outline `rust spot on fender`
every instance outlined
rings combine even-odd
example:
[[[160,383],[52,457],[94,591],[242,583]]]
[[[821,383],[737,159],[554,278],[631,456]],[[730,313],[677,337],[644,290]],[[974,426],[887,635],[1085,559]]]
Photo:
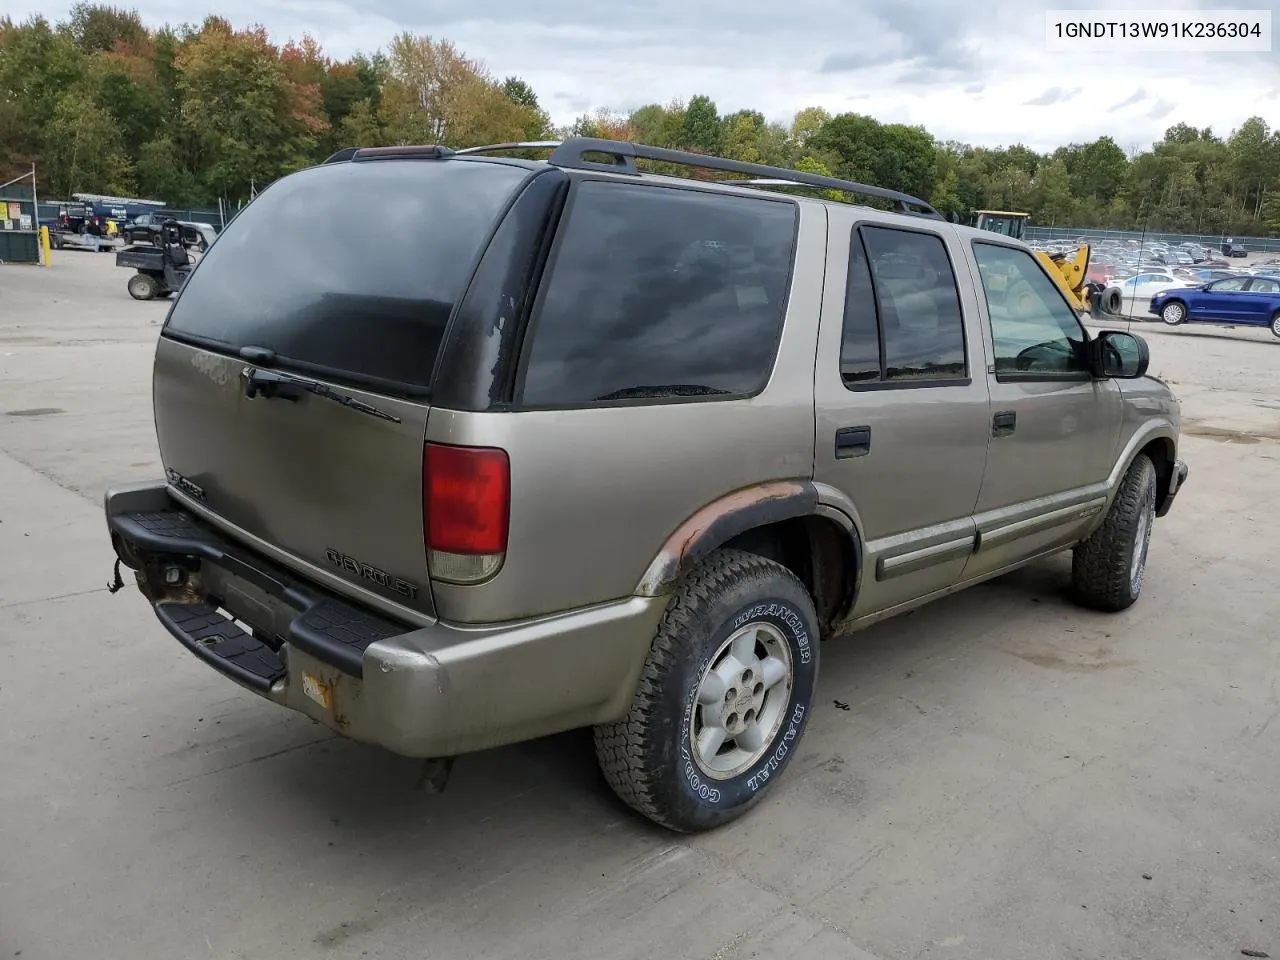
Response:
[[[645,572],[636,590],[637,596],[658,597],[701,557],[732,537],[754,527],[812,513],[818,502],[817,490],[810,481],[774,481],[735,491],[698,510],[672,533]]]

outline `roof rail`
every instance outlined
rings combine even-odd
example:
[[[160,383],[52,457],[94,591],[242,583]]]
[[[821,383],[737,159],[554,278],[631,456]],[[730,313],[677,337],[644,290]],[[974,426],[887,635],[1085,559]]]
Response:
[[[471,147],[455,151],[436,145],[341,149],[324,162],[335,162],[418,157],[432,158],[489,153],[521,149],[550,149],[549,163],[563,168],[604,171],[640,175],[634,160],[641,159],[748,175],[754,179],[717,181],[737,186],[808,186],[835,190],[893,201],[902,213],[941,220],[947,219],[928,203],[909,194],[828,176],[677,150],[627,142],[575,136],[563,141],[533,141],[511,142]],[[590,154],[601,154],[615,158],[612,163],[586,159]]]
[[[603,139],[579,137],[566,140],[554,150],[547,161],[553,165],[573,169],[586,169],[638,174],[634,161],[641,159],[741,174],[783,182],[775,185],[802,185],[836,190],[894,201],[903,213],[945,220],[939,212],[923,200],[902,192],[805,172],[677,150]],[[604,163],[586,159],[588,154],[602,154],[614,157],[616,163]]]
[[[519,149],[553,149],[559,147],[562,141],[552,140],[550,141],[533,141],[500,143],[467,148],[454,151],[454,155],[468,155]]]
[[[817,186],[808,181],[789,178],[780,178],[723,179],[715,182],[733,186],[758,187],[782,187]],[[898,199],[900,213],[932,219],[947,220],[948,218],[930,205],[907,194],[903,194],[909,202],[919,205],[920,210],[912,210]],[[855,184],[859,189],[853,190],[848,187],[840,187],[830,186],[826,188],[862,193],[868,189],[863,185]],[[831,182],[844,183],[837,179]],[[959,222],[953,217],[950,222]]]
[[[337,151],[325,159],[321,165],[348,161],[352,159],[359,149],[355,147],[347,147]]]

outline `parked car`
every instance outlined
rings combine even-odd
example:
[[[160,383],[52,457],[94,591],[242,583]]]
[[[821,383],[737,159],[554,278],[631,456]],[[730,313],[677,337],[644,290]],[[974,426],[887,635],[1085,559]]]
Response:
[[[1151,297],[1149,311],[1168,325],[1175,326],[1190,322],[1221,323],[1268,327],[1276,337],[1280,339],[1280,278],[1238,276],[1219,280],[1189,289],[1160,291]]]
[[[166,223],[177,223],[181,230],[182,244],[203,254],[216,238],[217,234],[212,224],[199,222],[175,221],[157,214],[144,214],[127,223],[120,229],[120,234],[126,244],[143,243],[154,245],[159,245],[161,241],[161,224]]]
[[[638,172],[635,157],[758,176],[759,168],[719,158],[595,139],[568,139],[543,162],[429,146],[343,150],[324,164],[276,180],[243,209],[191,272],[162,326],[154,359],[154,419],[164,477],[107,492],[105,509],[112,545],[167,631],[193,655],[241,686],[352,738],[432,760],[589,725],[605,780],[635,810],[675,831],[698,831],[734,820],[764,796],[796,755],[816,705],[821,642],[1063,550],[1073,550],[1071,590],[1081,604],[1111,612],[1131,607],[1142,591],[1151,532],[1184,485],[1177,398],[1148,372],[1146,342],[1121,330],[1090,334],[1043,264],[1018,240],[950,223],[917,198],[891,193],[903,212]],[[871,187],[772,168],[770,176],[858,194]],[[417,232],[414,244],[387,243],[386,222],[449,225]],[[334,197],[361,214],[333,230]]]
[[[1228,258],[1246,258],[1248,255],[1247,251],[1241,244],[1227,239],[1221,246],[1221,253]]]
[[[1107,288],[1118,290],[1120,297],[1120,312],[1126,316],[1140,316],[1145,314],[1152,297],[1155,293],[1168,289],[1190,287],[1191,283],[1177,277],[1170,272],[1159,272],[1148,270],[1134,276],[1122,280]]]
[[[1198,285],[1239,275],[1237,271],[1220,268],[1211,268],[1197,267],[1190,271],[1192,275],[1190,281],[1194,285]]]

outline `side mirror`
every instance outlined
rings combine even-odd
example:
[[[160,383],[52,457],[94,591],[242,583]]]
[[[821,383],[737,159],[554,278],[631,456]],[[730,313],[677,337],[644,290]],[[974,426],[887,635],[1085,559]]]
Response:
[[[1094,348],[1094,365],[1098,375],[1103,378],[1126,379],[1138,379],[1145,375],[1149,366],[1149,346],[1142,337],[1127,332],[1110,330],[1100,332],[1092,344]]]

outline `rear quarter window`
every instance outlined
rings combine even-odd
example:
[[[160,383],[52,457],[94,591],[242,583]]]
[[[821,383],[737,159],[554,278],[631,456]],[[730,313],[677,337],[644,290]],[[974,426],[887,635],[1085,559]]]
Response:
[[[794,202],[694,190],[608,181],[583,181],[573,196],[532,321],[518,397],[526,407],[576,406],[632,400],[745,396],[759,392],[766,384],[776,356],[787,301],[798,215]]]
[[[225,230],[184,286],[165,329],[231,351],[250,345],[274,350],[283,365],[291,364],[366,382],[400,384],[420,391],[428,387],[447,320],[498,217],[530,170],[513,165],[471,160],[384,160],[315,167],[282,179],[260,194]]]

